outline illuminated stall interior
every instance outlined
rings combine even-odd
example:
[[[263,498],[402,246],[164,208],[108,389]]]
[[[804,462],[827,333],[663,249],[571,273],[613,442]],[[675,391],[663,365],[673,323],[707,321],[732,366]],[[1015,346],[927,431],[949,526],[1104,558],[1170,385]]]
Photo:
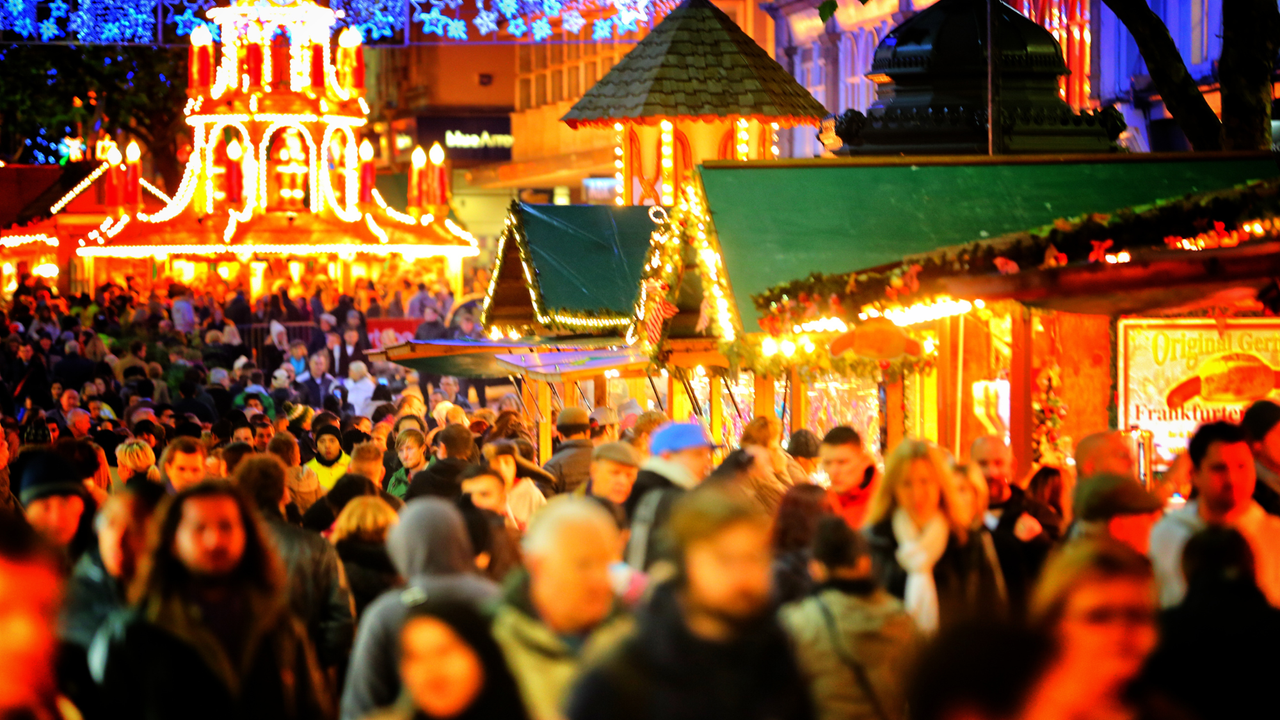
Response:
[[[1046,251],[1062,218],[1116,211],[1209,187],[1226,188],[1275,173],[1274,162],[1261,156],[1185,156],[1176,157],[1076,157],[843,159],[763,163],[707,162],[660,230],[646,265],[646,278],[671,283],[688,265],[696,264],[707,320],[730,367],[753,374],[755,413],[774,411],[794,429],[824,430],[839,422],[850,422],[875,444],[890,447],[904,436],[928,437],[965,458],[971,440],[984,433],[1025,438],[1019,466],[1030,467],[1032,429],[1057,451],[1081,428],[1106,426],[1109,393],[1097,390],[1110,376],[1111,359],[1108,321],[1081,314],[1030,315],[1022,304],[1001,301],[1010,296],[968,287],[929,285],[933,276],[981,266],[1012,282],[1018,268],[1053,266],[1059,254]],[[1019,241],[995,239],[1036,225],[1051,240],[1014,258]],[[1096,391],[1067,403],[1064,388],[1083,384]],[[1054,294],[1052,284],[1021,287],[1030,296]],[[1052,434],[1032,414],[1055,417]],[[849,202],[849,188],[858,188],[857,202]],[[1078,341],[1088,352],[1072,351]]]

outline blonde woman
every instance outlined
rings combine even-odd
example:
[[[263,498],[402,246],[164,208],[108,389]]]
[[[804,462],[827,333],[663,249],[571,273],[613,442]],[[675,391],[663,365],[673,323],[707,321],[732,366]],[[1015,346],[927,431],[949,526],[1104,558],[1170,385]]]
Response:
[[[330,539],[334,544],[343,563],[350,588],[355,601],[357,617],[361,615],[365,607],[382,593],[399,583],[398,573],[387,552],[385,544],[387,533],[398,521],[398,516],[390,505],[377,496],[361,496],[350,500],[337,517]]]
[[[929,442],[904,439],[888,458],[883,480],[875,490],[868,507],[866,532],[877,577],[889,592],[902,599],[909,613],[924,633],[934,633],[942,625],[981,615],[1003,615],[1007,605],[1005,586],[995,548],[988,532],[975,522],[974,501],[965,501],[969,494],[958,495],[949,462],[943,452]]]
[[[141,476],[156,482],[161,482],[161,476],[153,450],[146,442],[136,439],[132,439],[118,445],[115,450],[119,480],[122,484],[135,476]]]

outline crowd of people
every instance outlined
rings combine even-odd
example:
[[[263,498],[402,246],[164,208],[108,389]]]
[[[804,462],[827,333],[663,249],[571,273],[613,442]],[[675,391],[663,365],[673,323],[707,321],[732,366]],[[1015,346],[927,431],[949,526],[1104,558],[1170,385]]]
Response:
[[[183,297],[115,319],[127,348],[36,287],[10,310],[3,347],[4,439],[0,446],[0,716],[41,718],[491,718],[496,720],[705,719],[880,720],[1198,718],[1257,717],[1275,705],[1267,689],[1280,667],[1265,649],[1280,630],[1280,405],[1259,400],[1238,424],[1212,422],[1199,427],[1167,482],[1177,496],[1143,486],[1127,436],[1104,430],[1078,443],[1072,468],[1043,467],[1019,479],[1005,439],[981,436],[958,457],[928,441],[904,439],[881,460],[848,425],[786,434],[776,417],[755,417],[730,447],[719,446],[698,422],[678,422],[631,401],[617,408],[562,408],[555,416],[556,452],[540,464],[529,418],[512,395],[490,406],[452,377],[398,387],[363,381],[356,358],[336,394],[328,362],[359,346],[358,317],[334,327],[340,344],[269,360],[201,354],[183,323]],[[118,302],[95,297],[98,310]]]

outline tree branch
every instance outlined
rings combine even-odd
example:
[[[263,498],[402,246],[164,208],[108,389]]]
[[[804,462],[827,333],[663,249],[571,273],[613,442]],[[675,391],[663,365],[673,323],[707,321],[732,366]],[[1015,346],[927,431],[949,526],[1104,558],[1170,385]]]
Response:
[[[1223,5],[1223,49],[1218,68],[1222,102],[1223,148],[1230,150],[1269,150],[1272,144],[1271,125],[1271,81],[1275,59],[1280,43],[1280,11],[1275,0],[1227,0]]]
[[[1149,74],[1167,109],[1197,151],[1219,150],[1222,146],[1221,131],[1222,124],[1199,90],[1194,78],[1190,74],[1165,24],[1144,0],[1103,0],[1132,35],[1147,66]],[[1240,0],[1227,0],[1226,5]]]

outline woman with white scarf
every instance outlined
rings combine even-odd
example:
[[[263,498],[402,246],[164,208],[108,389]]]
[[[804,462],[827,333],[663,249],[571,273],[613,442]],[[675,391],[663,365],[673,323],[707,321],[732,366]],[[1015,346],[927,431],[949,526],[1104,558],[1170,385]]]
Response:
[[[1007,603],[1001,569],[987,530],[974,524],[972,502],[959,493],[946,455],[936,446],[924,441],[903,440],[888,458],[884,475],[869,504],[865,532],[870,543],[876,576],[888,591],[902,599],[907,610],[922,631],[931,635],[942,625],[973,617],[1000,617],[1006,613]]]

